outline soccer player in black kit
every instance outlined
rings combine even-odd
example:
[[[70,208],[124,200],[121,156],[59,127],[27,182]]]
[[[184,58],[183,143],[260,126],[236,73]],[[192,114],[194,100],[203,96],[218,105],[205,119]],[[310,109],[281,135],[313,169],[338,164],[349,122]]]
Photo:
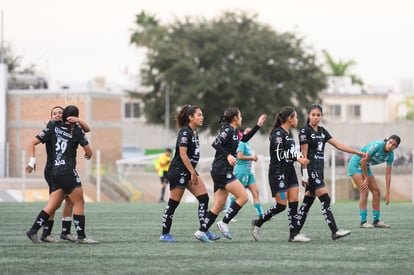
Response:
[[[186,188],[196,197],[199,202],[198,211],[198,216],[200,224],[202,224],[208,209],[209,197],[204,183],[195,169],[200,157],[200,146],[197,132],[197,128],[203,125],[204,118],[200,107],[196,105],[184,105],[176,116],[176,122],[179,129],[176,144],[175,153],[167,174],[167,177],[170,184],[170,198],[164,210],[162,218],[162,231],[160,238],[160,242],[176,242],[175,238],[170,233],[174,213],[180,202]],[[207,238],[213,241],[219,239],[219,235],[207,232]]]
[[[194,234],[195,238],[203,242],[214,242],[207,237],[206,233],[216,219],[218,215],[223,208],[227,199],[229,192],[233,194],[236,199],[228,208],[224,218],[217,225],[221,233],[228,239],[232,239],[232,237],[227,224],[235,217],[241,208],[248,200],[248,195],[244,187],[233,173],[234,166],[236,165],[237,148],[240,141],[247,142],[253,136],[266,120],[266,115],[262,114],[259,118],[257,124],[248,134],[244,135],[238,130],[242,122],[242,118],[241,113],[237,107],[229,107],[219,121],[225,123],[220,129],[218,135],[212,145],[217,150],[212,165],[211,174],[214,184],[214,203],[204,219],[204,222]]]
[[[90,159],[93,153],[85,136],[85,134],[81,127],[77,124],[68,122],[67,117],[72,116],[79,117],[79,111],[76,106],[70,105],[64,109],[62,116],[63,121],[50,121],[45,129],[37,136],[41,138],[41,142],[48,142],[49,139],[55,145],[54,158],[54,165],[52,169],[52,180],[51,193],[47,204],[38,215],[30,229],[26,231],[26,235],[33,243],[39,243],[37,232],[44,224],[48,220],[49,216],[57,210],[67,195],[74,204],[74,211],[73,220],[78,237],[75,242],[85,244],[93,244],[98,242],[86,237],[85,232],[84,198],[82,185],[76,169],[76,158],[78,145],[82,146],[85,152],[85,158]],[[33,168],[35,164],[35,149],[34,146],[29,151],[31,160]]]
[[[335,147],[336,149],[363,157],[365,157],[364,153],[342,144],[332,137],[324,127],[318,126],[322,118],[323,111],[321,106],[317,104],[312,104],[308,110],[308,117],[306,125],[302,127],[299,133],[299,140],[302,154],[310,160],[309,165],[302,165],[302,183],[305,187],[305,195],[302,204],[296,217],[295,217],[300,231],[304,224],[308,213],[313,203],[316,195],[321,203],[322,214],[331,231],[333,240],[344,237],[350,234],[351,230],[344,230],[338,229],[330,204],[331,200],[324,182],[324,152],[325,144],[328,143]]]
[[[294,165],[294,160],[306,165],[310,161],[304,157],[295,149],[295,142],[290,130],[291,127],[297,127],[298,122],[297,113],[293,107],[285,106],[276,116],[275,121],[270,132],[270,147],[269,182],[272,194],[277,204],[269,208],[261,218],[252,221],[252,233],[253,237],[257,242],[259,239],[259,232],[260,228],[264,223],[285,210],[287,203],[289,203],[288,214],[288,219],[290,232],[289,241],[298,242],[307,242],[311,240],[299,233],[297,224],[293,222],[293,218],[297,213],[298,203],[299,185]]]
[[[76,242],[77,236],[70,234],[71,227],[73,204],[71,200],[66,196],[64,207],[62,211],[62,231],[60,235],[60,239]],[[44,170],[44,176],[47,183],[49,187],[49,195],[52,191],[52,171],[54,164],[54,155],[55,145],[50,142],[45,143],[47,158]],[[54,223],[54,213],[51,213],[48,220],[43,226],[43,231],[41,235],[41,242],[55,242],[55,238],[51,237],[51,233]],[[70,116],[66,119],[71,123],[78,123],[86,133],[90,131],[89,125],[78,117]],[[64,108],[60,106],[54,106],[51,110],[51,120],[62,120],[62,115]],[[29,144],[29,151],[37,145],[41,143],[42,137],[36,135]],[[36,167],[32,163],[32,167],[29,162],[25,169],[26,173],[31,173]]]

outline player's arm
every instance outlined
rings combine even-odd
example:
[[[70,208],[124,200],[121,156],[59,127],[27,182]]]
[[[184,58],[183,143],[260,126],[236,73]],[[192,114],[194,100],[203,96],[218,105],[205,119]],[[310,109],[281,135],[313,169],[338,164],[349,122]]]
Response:
[[[68,123],[77,123],[81,126],[85,133],[86,132],[90,132],[91,130],[90,126],[89,125],[86,121],[83,120],[78,117],[72,116],[67,117],[67,119]]]
[[[82,146],[83,149],[85,153],[84,157],[88,160],[91,159],[92,155],[93,157],[93,153],[92,150],[89,144]]]
[[[243,151],[241,150],[242,151],[238,151],[237,154],[237,158],[240,160],[248,160],[257,161],[258,159],[256,155],[250,156],[245,155]]]
[[[328,140],[328,143],[335,147],[337,149],[348,153],[355,154],[363,158],[364,156],[365,158],[365,153],[361,152],[357,150],[347,146],[341,143],[335,139],[333,138],[332,138]]]
[[[308,184],[309,177],[308,174],[307,168],[307,164],[302,164],[302,185],[304,186]],[[308,157],[308,151],[309,145],[306,143],[300,145],[301,149],[301,154],[302,152],[303,157],[307,159]]]
[[[391,176],[392,166],[388,165],[386,167],[386,172],[385,179],[386,183],[385,200],[386,205],[388,205],[390,200],[390,192],[391,180]]]
[[[368,188],[368,178],[367,163],[370,157],[370,156],[367,152],[366,157],[362,158],[361,159],[360,163],[361,169],[363,174],[362,175],[364,180],[360,187],[361,190],[367,190]]]
[[[35,146],[41,143],[40,139],[34,138],[29,142],[28,147],[28,149],[29,161],[25,169],[26,173],[30,173],[29,174],[34,170],[36,170],[36,166],[35,151]]]
[[[190,172],[191,176],[191,183],[196,185],[197,183],[198,185],[198,175],[195,169],[192,165],[190,160],[187,154],[187,147],[185,146],[180,146],[179,149],[180,156],[183,163],[187,170]]]

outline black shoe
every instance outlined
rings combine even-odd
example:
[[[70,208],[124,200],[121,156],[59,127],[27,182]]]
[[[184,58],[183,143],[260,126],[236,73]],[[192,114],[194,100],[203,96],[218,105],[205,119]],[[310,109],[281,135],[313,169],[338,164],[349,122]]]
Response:
[[[40,243],[37,233],[32,233],[31,230],[27,230],[26,232],[26,236],[34,243]]]

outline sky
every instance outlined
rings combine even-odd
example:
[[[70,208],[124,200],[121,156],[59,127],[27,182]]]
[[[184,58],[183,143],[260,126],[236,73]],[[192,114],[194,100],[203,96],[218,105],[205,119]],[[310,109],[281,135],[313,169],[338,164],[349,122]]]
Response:
[[[3,43],[11,46],[13,53],[23,57],[23,64],[36,64],[37,69],[47,77],[51,87],[59,86],[64,84],[89,82],[96,77],[104,77],[109,85],[126,85],[138,72],[144,58],[142,51],[129,43],[134,25],[135,15],[143,10],[155,15],[163,23],[168,23],[175,19],[187,16],[211,19],[219,16],[226,11],[244,11],[257,14],[260,22],[269,25],[278,32],[292,32],[304,37],[307,44],[319,52],[325,49],[337,60],[353,60],[357,63],[351,71],[361,77],[367,85],[392,85],[402,79],[414,78],[414,2],[410,0],[278,0],[210,0],[206,1],[194,0],[69,0],[1,0],[0,9],[3,13]]]

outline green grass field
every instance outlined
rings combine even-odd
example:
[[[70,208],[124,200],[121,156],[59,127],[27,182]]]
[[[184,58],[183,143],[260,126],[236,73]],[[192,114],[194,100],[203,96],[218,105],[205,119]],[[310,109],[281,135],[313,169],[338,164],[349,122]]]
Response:
[[[320,213],[320,204],[316,201],[302,232],[313,240],[308,243],[291,243],[287,241],[288,235],[286,211],[262,226],[260,242],[255,242],[251,236],[250,220],[256,216],[253,207],[249,202],[237,217],[238,221],[230,224],[233,240],[222,239],[213,244],[205,244],[194,239],[193,234],[198,227],[196,215],[197,204],[181,204],[176,211],[171,232],[179,242],[175,243],[162,243],[158,240],[161,228],[161,215],[165,205],[156,203],[87,203],[86,208],[86,232],[88,236],[99,241],[97,245],[82,245],[65,242],[34,244],[24,235],[25,230],[30,227],[44,203],[0,203],[0,249],[1,253],[0,266],[0,274],[195,274],[343,274],[413,274],[414,266],[414,206],[410,203],[393,203],[382,208],[382,220],[391,225],[391,229],[360,229],[357,202],[338,202],[332,206],[339,228],[352,229],[352,235],[336,241],[331,240],[329,230]],[[52,235],[57,238],[61,228],[60,218],[57,218]],[[219,233],[215,226],[211,230]]]

